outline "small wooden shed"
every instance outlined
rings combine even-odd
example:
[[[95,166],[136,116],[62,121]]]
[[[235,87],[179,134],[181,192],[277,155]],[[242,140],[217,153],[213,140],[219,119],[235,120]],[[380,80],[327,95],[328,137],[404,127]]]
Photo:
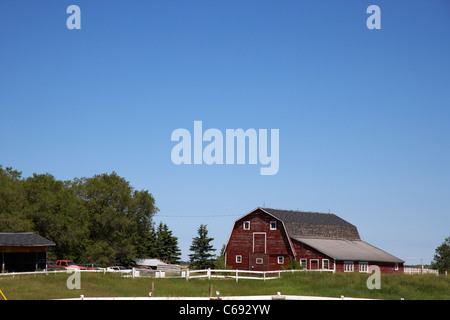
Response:
[[[0,232],[0,272],[19,272],[34,271],[46,268],[47,260],[47,251],[49,246],[54,246],[55,243],[37,234],[31,232],[9,233]]]

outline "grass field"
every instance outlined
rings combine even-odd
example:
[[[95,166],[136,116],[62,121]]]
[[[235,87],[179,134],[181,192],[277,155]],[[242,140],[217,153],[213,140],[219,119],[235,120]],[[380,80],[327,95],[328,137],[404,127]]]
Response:
[[[348,273],[331,273],[304,272],[295,274],[285,273],[278,279],[262,281],[258,280],[239,280],[209,279],[192,279],[188,281],[180,279],[124,278],[117,274],[89,273],[81,273],[81,289],[75,289],[69,290],[65,284],[70,274],[46,274],[11,276],[0,276],[0,289],[8,300],[38,300],[70,298],[77,298],[81,295],[88,297],[147,297],[154,281],[154,295],[158,297],[172,297],[183,296],[208,297],[211,284],[215,293],[217,289],[222,296],[273,295],[279,292],[286,295],[322,296],[331,297],[353,297],[397,300],[403,298],[407,300],[450,300],[450,277],[431,275],[381,275],[381,289],[375,289],[369,290],[366,285],[368,274]]]

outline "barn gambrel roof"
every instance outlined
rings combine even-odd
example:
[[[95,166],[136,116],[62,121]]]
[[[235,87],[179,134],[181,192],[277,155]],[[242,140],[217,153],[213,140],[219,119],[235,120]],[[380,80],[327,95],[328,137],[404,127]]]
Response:
[[[330,213],[308,212],[302,211],[284,210],[268,208],[258,208],[273,216],[283,222],[289,237],[316,238],[345,239],[359,240],[360,238],[357,228],[348,222],[334,214]]]

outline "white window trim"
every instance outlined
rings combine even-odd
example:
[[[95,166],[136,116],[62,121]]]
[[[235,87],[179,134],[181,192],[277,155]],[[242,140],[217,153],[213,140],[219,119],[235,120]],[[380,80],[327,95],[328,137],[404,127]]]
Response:
[[[399,269],[399,264],[397,263],[395,263],[395,271],[398,271]]]
[[[243,230],[250,230],[250,221],[244,221],[243,226]],[[246,227],[246,224],[248,224],[248,227]]]
[[[284,257],[282,256],[278,256],[277,259],[278,264],[284,264]]]
[[[344,261],[344,272],[354,272],[354,261]],[[348,266],[349,268],[346,267]]]
[[[266,232],[253,232],[253,251],[251,252],[255,252],[255,235],[257,234],[261,235],[262,233],[264,236],[264,253],[268,252],[267,251],[267,236]]]
[[[312,259],[308,260],[310,261],[310,266],[309,270],[319,270],[320,268],[320,263],[319,259]],[[317,269],[312,269],[312,262],[315,261],[317,262]]]
[[[277,230],[277,222],[275,221],[270,221],[269,226],[270,226],[270,230]],[[272,227],[272,225],[273,224],[276,226]]]
[[[256,258],[256,259],[255,263],[258,264],[263,264],[264,262],[263,258]]]
[[[330,263],[329,259],[322,259],[322,269],[325,269],[327,270],[330,269]],[[328,267],[326,268],[325,267],[324,265],[325,263],[326,260],[328,264]]]
[[[242,263],[242,255],[236,255],[236,263]]]
[[[367,262],[359,262],[359,272],[364,273],[368,273],[369,271],[369,263]]]
[[[307,259],[305,258],[300,258],[299,260],[299,264],[305,268],[306,270],[307,268]],[[304,262],[304,264],[302,264],[302,259]]]

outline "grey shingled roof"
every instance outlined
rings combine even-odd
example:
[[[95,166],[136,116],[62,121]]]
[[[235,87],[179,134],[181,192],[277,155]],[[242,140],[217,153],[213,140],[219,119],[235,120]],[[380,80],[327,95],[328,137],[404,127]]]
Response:
[[[299,238],[295,237],[292,239],[303,243],[337,260],[346,260],[391,262],[400,263],[404,261],[388,253],[365,242],[360,240],[330,239]]]
[[[53,246],[56,244],[51,241],[37,234],[31,232],[9,233],[4,233],[0,232],[0,246]]]
[[[309,212],[301,211],[285,210],[269,208],[259,208],[283,222],[290,237],[303,237],[324,238],[360,240],[359,234],[355,226],[334,214],[330,213]]]
[[[285,210],[269,208],[260,208],[267,212],[285,222],[295,222],[315,224],[326,225],[349,226],[354,226],[334,214],[330,213],[310,212],[289,210]]]

